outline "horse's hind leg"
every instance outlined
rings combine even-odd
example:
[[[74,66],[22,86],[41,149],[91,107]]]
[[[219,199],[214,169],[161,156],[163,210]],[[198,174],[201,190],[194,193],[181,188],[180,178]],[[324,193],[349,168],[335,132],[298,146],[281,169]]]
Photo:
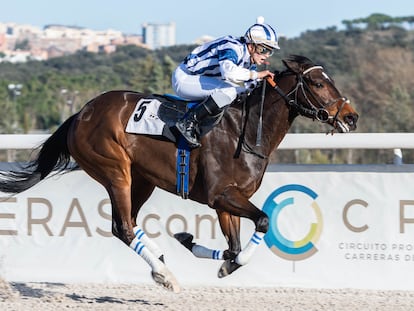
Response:
[[[144,231],[136,224],[136,220],[139,212],[144,203],[148,200],[155,188],[155,186],[143,178],[139,174],[135,174],[132,176],[131,197],[132,206],[131,213],[131,217],[133,224],[133,230],[136,237],[153,253],[155,257],[164,262],[164,256],[162,251],[156,243],[148,237]]]
[[[130,246],[153,267],[152,272],[152,277],[156,283],[169,289],[175,292],[179,292],[180,290],[178,283],[173,275],[167,268],[164,263],[164,257],[163,253],[157,244],[147,236],[143,230],[137,226],[136,221],[138,214],[144,203],[148,200],[155,188],[155,186],[144,178],[136,171],[133,168],[131,174],[132,179],[131,186],[131,214],[130,214],[133,225],[133,230],[135,237]],[[154,263],[158,264],[154,267]]]
[[[133,227],[136,220],[132,221],[131,196],[131,191],[130,187],[122,189],[112,185],[107,188],[111,199],[113,215],[113,233],[123,241],[150,265],[152,277],[156,283],[166,288],[175,292],[179,292],[180,288],[175,278],[162,261],[153,254],[153,253],[143,242],[142,235],[135,235]]]
[[[127,155],[121,156],[125,151],[120,148],[114,151],[117,156],[105,157],[101,154],[94,153],[76,157],[76,160],[87,173],[103,185],[106,189],[110,197],[112,208],[112,234],[118,238],[131,248],[151,266],[153,279],[158,284],[166,288],[175,292],[179,292],[180,288],[175,278],[162,261],[157,258],[142,242],[134,233],[135,219],[131,216],[137,213],[138,209],[134,212],[131,206],[132,202],[131,197],[133,192],[131,190],[132,180],[130,163],[126,163],[122,159],[127,159]],[[147,196],[142,201],[141,206],[152,192],[153,188],[147,186]],[[95,158],[95,162],[89,160]],[[97,159],[100,161],[98,166]]]

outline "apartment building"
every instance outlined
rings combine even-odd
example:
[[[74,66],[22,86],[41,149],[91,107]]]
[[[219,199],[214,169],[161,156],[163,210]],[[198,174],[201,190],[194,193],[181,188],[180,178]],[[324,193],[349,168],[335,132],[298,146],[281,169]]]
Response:
[[[172,46],[176,44],[176,26],[174,21],[169,23],[145,23],[142,25],[143,37],[143,43],[147,45],[151,49],[159,49],[157,48]]]

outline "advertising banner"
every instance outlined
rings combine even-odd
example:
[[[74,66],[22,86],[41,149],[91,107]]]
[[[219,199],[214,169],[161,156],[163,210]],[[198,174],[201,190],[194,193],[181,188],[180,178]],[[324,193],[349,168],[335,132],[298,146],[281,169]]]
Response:
[[[196,258],[172,237],[175,232],[190,232],[196,243],[214,249],[225,250],[228,246],[222,235],[215,210],[157,189],[140,212],[137,223],[164,251],[166,264],[182,285],[247,286],[286,286],[323,288],[414,289],[414,193],[411,188],[414,180],[414,172],[368,171],[340,171],[333,169],[328,171],[289,171],[267,172],[260,188],[251,201],[268,214],[270,221],[269,231],[249,263],[222,280],[216,276],[223,261]],[[65,175],[49,178],[27,191],[15,196],[1,194],[0,207],[0,276],[10,281],[20,282],[99,282],[152,283],[149,266],[134,252],[111,234],[111,206],[105,189],[80,170]],[[242,219],[242,246],[246,245],[254,231],[253,222]]]

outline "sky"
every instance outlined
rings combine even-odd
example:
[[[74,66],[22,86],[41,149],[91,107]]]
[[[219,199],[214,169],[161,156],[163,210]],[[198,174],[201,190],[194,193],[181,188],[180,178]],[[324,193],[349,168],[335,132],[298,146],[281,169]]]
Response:
[[[205,0],[201,1],[193,0],[159,0],[155,1],[127,0],[72,0],[68,1],[50,0],[0,0],[0,22],[13,22],[21,24],[28,24],[40,27],[50,24],[57,24],[82,27],[98,30],[114,29],[127,34],[142,34],[142,24],[146,22],[155,23],[176,22],[176,38],[177,44],[189,44],[198,38],[204,35],[215,37],[226,35],[232,35],[239,36],[244,34],[248,27],[254,24],[257,16],[263,16],[266,22],[273,26],[279,35],[283,35],[289,38],[296,37],[308,30],[324,29],[335,25],[339,29],[343,28],[342,21],[369,16],[374,13],[380,13],[395,17],[414,15],[414,0],[349,0],[345,1],[333,0],[283,0],[262,0],[254,1],[238,0]]]

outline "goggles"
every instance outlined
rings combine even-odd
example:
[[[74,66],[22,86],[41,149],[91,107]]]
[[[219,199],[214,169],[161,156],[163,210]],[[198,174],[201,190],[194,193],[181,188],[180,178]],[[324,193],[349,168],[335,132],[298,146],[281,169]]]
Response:
[[[272,56],[274,51],[274,49],[261,45],[256,45],[255,48],[256,53],[263,55],[268,54],[270,56]]]

